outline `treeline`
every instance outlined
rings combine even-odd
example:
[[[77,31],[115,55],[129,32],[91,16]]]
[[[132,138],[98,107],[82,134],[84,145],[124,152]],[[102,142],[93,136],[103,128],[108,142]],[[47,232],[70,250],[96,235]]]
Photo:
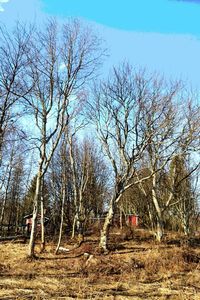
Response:
[[[1,27],[0,32],[0,158],[0,229],[2,234],[20,230],[24,215],[32,214],[32,224],[28,255],[34,256],[38,218],[41,225],[41,250],[45,250],[45,216],[49,218],[49,225],[51,234],[58,237],[57,252],[61,242],[62,234],[69,233],[72,238],[77,234],[83,237],[92,220],[98,218],[107,212],[101,231],[100,248],[106,253],[108,245],[109,230],[116,212],[126,219],[126,215],[131,213],[139,214],[144,226],[154,231],[157,239],[161,242],[165,229],[182,230],[187,234],[194,230],[198,220],[198,185],[200,134],[200,113],[198,96],[186,90],[180,82],[168,82],[156,74],[151,74],[143,70],[136,70],[127,63],[123,63],[113,69],[107,80],[100,80],[95,76],[106,54],[99,39],[93,32],[78,21],[72,21],[60,26],[54,21],[50,20],[42,29],[32,26],[17,24],[12,33]]]

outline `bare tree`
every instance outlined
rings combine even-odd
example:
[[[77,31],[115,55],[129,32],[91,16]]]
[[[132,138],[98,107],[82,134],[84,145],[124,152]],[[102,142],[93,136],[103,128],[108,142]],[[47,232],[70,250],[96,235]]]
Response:
[[[6,171],[6,176],[5,180],[2,181],[1,191],[2,203],[1,207],[0,222],[0,231],[2,232],[3,223],[4,219],[4,215],[6,206],[8,199],[8,195],[11,179],[13,169],[14,151],[14,147],[11,151],[10,160],[6,168],[5,173]]]
[[[50,167],[50,171],[48,175],[52,199],[51,205],[52,209],[51,214],[55,230],[59,229],[59,240],[58,245],[60,245],[62,234],[62,232],[69,232],[72,231],[72,237],[74,237],[77,232],[80,244],[83,240],[85,231],[92,222],[91,217],[97,217],[102,213],[105,199],[107,192],[109,179],[108,178],[108,171],[102,155],[94,140],[85,137],[83,141],[80,141],[80,136],[72,135],[72,127],[71,130],[68,129],[68,137],[64,134],[62,138],[62,144],[56,152]],[[56,225],[60,223],[60,228]],[[66,229],[63,231],[61,227]],[[60,249],[58,247],[56,252]]]
[[[20,142],[15,141],[11,145],[6,147],[8,153],[4,157],[4,168],[1,168],[1,170],[4,175],[1,179],[1,189],[0,193],[1,201],[0,205],[1,209],[0,218],[0,230],[2,230],[4,221],[7,227],[8,225],[8,232],[10,227],[14,229],[17,228],[20,222],[21,214],[21,202],[24,195],[25,190],[24,186],[25,166],[24,168],[25,161],[23,153],[24,148]]]
[[[174,106],[174,100],[179,92],[179,88],[178,84],[172,84],[168,87],[166,83],[161,80],[155,79],[153,83],[153,88],[154,92],[152,96],[148,102],[144,120],[144,129],[151,138],[147,148],[146,147],[146,152],[148,159],[148,167],[153,175],[152,178],[152,201],[155,209],[156,215],[156,238],[159,242],[162,238],[163,234],[163,209],[161,206],[162,200],[162,191],[159,184],[162,178],[162,171],[173,155],[176,148],[174,143],[177,143],[177,136],[175,130],[177,125],[177,121],[175,117],[177,113]]]
[[[79,233],[79,238],[82,237],[83,232],[82,231],[82,226],[85,219],[85,216],[83,202],[83,194],[86,188],[86,187],[88,180],[88,169],[87,162],[84,158],[84,160],[80,168],[78,170],[78,164],[76,164],[75,160],[80,162],[80,160],[77,160],[76,145],[73,139],[75,135],[71,134],[73,135],[68,135],[69,151],[72,175],[73,189],[74,206],[75,210],[72,233],[72,238],[74,238],[75,234],[76,227]]]
[[[113,189],[113,193],[109,203],[108,212],[101,232],[100,245],[99,245],[103,252],[107,251],[108,238],[110,225],[111,225],[116,205],[119,201],[125,191],[133,185],[150,177],[151,174],[140,180],[133,181],[134,176],[144,151],[149,144],[151,139],[151,135],[147,135],[143,130],[144,110],[148,97],[152,95],[154,91],[150,90],[150,80],[145,78],[143,70],[135,73],[129,65],[123,64],[119,69],[114,68],[112,76],[107,82],[103,82],[96,86],[94,92],[94,100],[89,103],[89,112],[91,121],[95,124],[98,135],[106,154],[112,165],[114,182]]]
[[[171,204],[171,210],[177,218],[177,223],[183,230],[185,235],[189,235],[192,226],[191,225],[192,217],[194,217],[197,210],[195,197],[194,190],[192,186],[192,176],[194,178],[195,173],[190,171],[192,170],[192,166],[191,162],[187,161],[186,156],[181,155],[177,155],[173,157],[170,167],[171,167],[173,174],[173,186],[170,187],[173,189],[173,200]],[[175,173],[173,172],[175,169]]]
[[[192,226],[191,222],[198,210],[197,203],[196,193],[195,192],[196,188],[195,186],[198,181],[198,174],[200,167],[200,162],[198,153],[200,148],[200,106],[195,104],[195,98],[191,99],[190,96],[190,100],[184,103],[184,108],[182,112],[182,128],[176,155],[172,158],[170,166],[171,180],[168,188],[169,192],[168,204],[177,215],[180,222],[184,231],[185,235],[188,235]]]
[[[38,164],[38,168],[36,186],[36,190],[34,199],[33,220],[28,254],[30,257],[34,256],[34,251],[36,228],[38,212],[38,205],[40,197],[42,181],[49,166],[50,162],[60,140],[62,134],[70,122],[70,116],[75,107],[78,103],[79,97],[85,87],[84,85],[92,76],[102,54],[99,41],[91,32],[76,21],[63,25],[61,31],[58,30],[58,25],[53,21],[49,21],[44,31],[37,31],[32,38],[32,42],[31,49],[28,55],[29,67],[27,71],[29,75],[29,79],[33,85],[32,95],[24,98],[27,107],[34,117],[36,129],[36,135],[35,142],[39,152],[40,158]],[[43,204],[41,207],[41,225],[44,227]],[[45,245],[44,234],[44,228],[42,230],[42,251]]]
[[[20,98],[28,94],[31,88],[26,80],[26,74],[25,70],[28,62],[26,54],[27,54],[32,29],[27,30],[22,25],[18,24],[10,35],[4,26],[0,26],[0,58],[1,62],[0,69],[0,165],[2,162],[2,148],[4,143],[5,135],[17,120],[21,114],[19,103]]]
[[[195,144],[197,148],[199,127],[197,125],[197,109],[193,110],[193,119],[187,108],[187,97],[183,97],[181,93],[180,83],[172,83],[168,84],[162,80],[158,80],[154,80],[153,87],[154,92],[153,97],[150,97],[146,107],[144,122],[144,130],[151,138],[149,143],[145,151],[146,166],[152,174],[152,179],[151,198],[154,208],[156,219],[155,235],[157,240],[161,241],[164,231],[164,216],[172,205],[176,204],[175,195],[179,185],[197,168],[199,163],[197,163],[191,171],[191,173],[186,176],[183,174],[178,177],[182,179],[177,182],[177,164],[173,164],[173,167],[169,173],[169,164],[178,154],[185,155]],[[144,184],[140,184],[139,187],[146,197],[147,191]],[[186,114],[182,108],[181,101],[183,101]]]

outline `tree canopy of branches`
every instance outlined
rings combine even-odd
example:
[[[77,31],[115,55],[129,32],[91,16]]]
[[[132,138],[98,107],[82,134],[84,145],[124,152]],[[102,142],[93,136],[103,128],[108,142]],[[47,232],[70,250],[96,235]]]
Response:
[[[180,228],[187,234],[191,233],[192,224],[198,213],[198,188],[200,136],[200,108],[194,94],[190,94],[180,82],[167,81],[155,74],[151,74],[142,69],[136,70],[129,64],[123,63],[113,68],[108,80],[97,80],[96,75],[105,53],[100,39],[86,26],[77,20],[72,20],[66,23],[59,24],[54,20],[48,20],[42,27],[22,25],[18,23],[12,32],[0,25],[0,210],[0,229],[1,233],[22,230],[23,215],[32,214],[32,222],[28,256],[34,257],[37,228],[41,226],[41,251],[45,250],[45,210],[49,216],[49,232],[53,235],[59,235],[56,253],[58,253],[64,231],[73,238],[78,234],[83,239],[89,224],[106,212],[106,218],[101,229],[99,246],[103,252],[107,252],[110,228],[117,210],[125,215],[129,212],[139,213],[142,217],[143,223],[153,231],[157,240],[161,242],[166,227]],[[95,78],[95,85],[91,87],[91,80]]]
[[[105,253],[107,250],[107,243],[110,225],[111,225],[116,205],[121,198],[124,192],[132,186],[138,184],[144,192],[143,184],[147,179],[152,178],[152,200],[155,208],[157,220],[157,227],[156,236],[159,241],[162,237],[163,233],[162,224],[162,214],[157,195],[159,189],[157,184],[158,176],[169,161],[178,150],[179,144],[182,139],[186,126],[178,123],[180,121],[176,107],[180,93],[179,83],[174,83],[168,84],[156,76],[149,76],[143,71],[134,72],[128,64],[124,64],[118,68],[114,68],[110,79],[95,86],[94,91],[94,100],[89,103],[89,115],[93,124],[95,124],[97,133],[106,154],[112,166],[114,175],[114,182],[113,195],[110,201],[108,213],[101,234],[100,246]],[[149,174],[145,177],[137,176],[138,170],[142,168],[144,159],[146,159],[146,166],[149,170]],[[195,129],[195,133],[187,140],[189,144],[194,140],[197,133]],[[167,207],[171,200],[171,193],[166,204]]]

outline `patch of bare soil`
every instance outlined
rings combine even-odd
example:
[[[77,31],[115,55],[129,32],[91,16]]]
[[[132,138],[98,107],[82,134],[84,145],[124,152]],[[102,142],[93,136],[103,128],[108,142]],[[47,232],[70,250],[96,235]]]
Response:
[[[179,239],[180,243],[173,243],[171,239],[166,238],[165,242],[160,245],[154,242],[150,235],[146,231],[139,231],[124,236],[118,231],[113,231],[110,240],[110,251],[108,255],[102,255],[97,251],[98,241],[96,237],[87,237],[85,241],[79,248],[75,248],[69,243],[63,243],[63,247],[74,249],[66,253],[62,252],[56,256],[54,255],[55,245],[50,243],[47,245],[45,253],[39,255],[39,247],[37,253],[38,259],[30,261],[26,259],[27,245],[10,243],[0,244],[0,299],[31,299],[91,299],[126,300],[131,299],[192,300],[200,300],[200,248],[195,239],[195,243],[184,243]]]

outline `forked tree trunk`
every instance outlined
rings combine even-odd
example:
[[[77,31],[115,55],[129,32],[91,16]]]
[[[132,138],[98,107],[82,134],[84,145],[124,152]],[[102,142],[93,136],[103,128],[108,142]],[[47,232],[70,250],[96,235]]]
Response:
[[[69,145],[69,154],[72,173],[72,179],[73,187],[74,199],[75,213],[73,222],[72,233],[71,238],[73,239],[75,237],[75,233],[77,230],[78,234],[79,244],[81,244],[84,239],[83,232],[84,227],[83,227],[85,220],[85,213],[83,205],[83,196],[88,180],[88,173],[87,164],[84,156],[84,159],[82,163],[81,178],[79,178],[79,174],[75,163],[75,156],[73,148],[73,134],[67,136],[67,140]]]

